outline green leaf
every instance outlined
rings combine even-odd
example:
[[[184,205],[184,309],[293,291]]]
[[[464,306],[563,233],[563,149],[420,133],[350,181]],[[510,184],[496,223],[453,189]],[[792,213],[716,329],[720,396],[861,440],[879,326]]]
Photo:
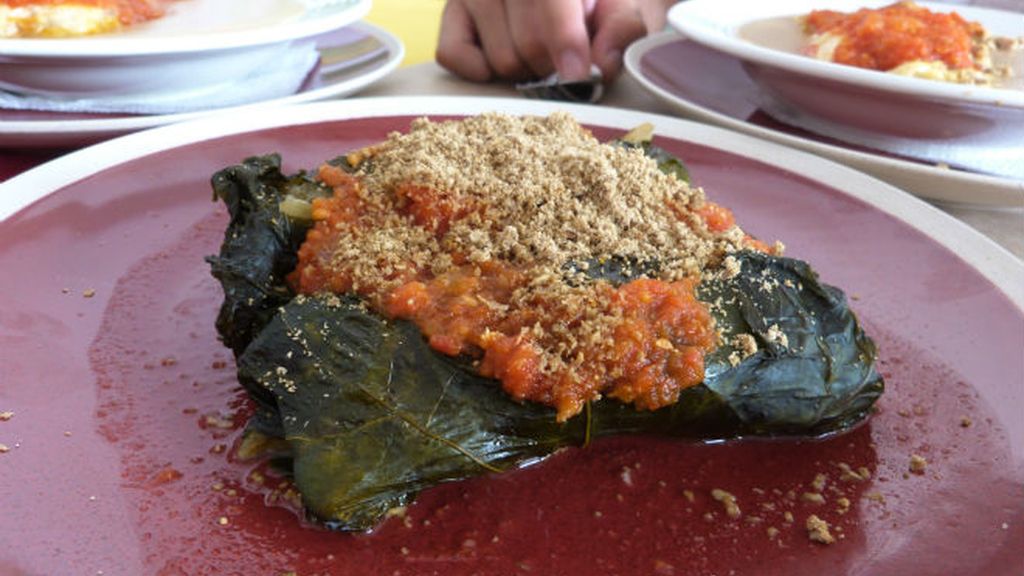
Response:
[[[650,413],[613,401],[591,402],[584,414],[560,425],[552,408],[510,400],[498,382],[475,375],[471,368],[433,351],[413,323],[385,321],[353,298],[294,296],[283,281],[294,265],[295,253],[308,224],[283,216],[280,201],[290,194],[308,198],[329,192],[302,175],[290,178],[281,175],[277,156],[250,159],[215,176],[213,185],[233,215],[219,256],[210,259],[214,273],[225,287],[225,301],[216,324],[224,341],[236,351],[239,379],[259,407],[251,425],[263,432],[284,438],[290,448],[295,482],[311,515],[331,527],[351,531],[370,530],[392,509],[409,503],[418,491],[436,484],[530,465],[564,446],[585,444],[593,438],[630,433],[660,434],[690,438],[723,439],[752,435],[817,436],[839,433],[861,422],[883,390],[882,378],[874,371],[875,347],[862,331],[840,291],[820,283],[807,263],[753,252],[735,254],[742,272],[731,278],[705,282],[698,287],[699,298],[708,302],[727,343],[707,356],[705,382],[683,391],[676,404]],[[651,268],[613,259],[588,269],[589,276],[618,283]],[[749,333],[758,343],[756,352],[740,361],[731,339]],[[771,335],[779,329],[788,342]]]
[[[635,128],[618,140],[613,141],[614,144],[627,148],[639,148],[643,150],[645,155],[655,160],[659,169],[664,173],[674,175],[681,181],[690,183],[690,176],[688,170],[682,160],[664,149],[653,144],[653,126],[646,123]]]

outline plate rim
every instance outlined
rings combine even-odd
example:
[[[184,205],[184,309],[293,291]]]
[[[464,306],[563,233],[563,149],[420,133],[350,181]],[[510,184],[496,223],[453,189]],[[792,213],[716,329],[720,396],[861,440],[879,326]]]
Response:
[[[249,111],[268,107],[298,104],[351,94],[378,81],[392,72],[398,67],[405,56],[405,46],[398,37],[383,28],[365,21],[358,21],[347,25],[381,41],[387,51],[388,56],[368,73],[323,87],[278,98],[234,106],[169,114],[136,115],[113,118],[64,119],[0,121],[0,150],[8,146],[5,141],[22,137],[43,139],[47,142],[57,141],[51,136],[66,135],[70,141],[79,141],[93,137],[116,136],[135,131],[154,128],[172,123],[191,120],[219,113],[233,113],[242,109]],[[52,144],[35,144],[22,139],[15,144],[19,147],[52,147]]]
[[[247,29],[203,34],[186,34],[153,38],[142,36],[123,37],[105,36],[75,38],[70,42],[66,39],[6,39],[0,42],[0,57],[30,60],[67,59],[74,60],[135,58],[139,56],[179,56],[189,54],[246,49],[303,39],[336,29],[361,19],[371,10],[372,0],[315,0],[320,4],[327,5],[344,2],[346,6],[316,18],[301,18]],[[311,7],[302,2],[304,15],[309,13]]]
[[[924,234],[986,278],[1024,315],[1024,263],[987,237],[939,209],[880,180],[830,160],[809,153],[714,126],[638,110],[523,99],[456,96],[395,96],[311,103],[279,108],[278,113],[254,118],[243,113],[225,113],[148,130],[113,139],[71,153],[31,169],[0,184],[0,225],[32,204],[88,176],[148,155],[207,140],[285,127],[353,119],[418,115],[444,115],[461,116],[492,111],[510,114],[545,114],[566,110],[582,123],[626,130],[649,121],[665,136],[716,148],[794,172],[798,166],[800,175],[865,203]]]
[[[624,68],[643,88],[669,105],[717,125],[813,153],[823,155],[836,162],[857,164],[853,168],[873,173],[878,179],[887,180],[876,171],[896,171],[921,178],[953,180],[964,186],[981,186],[986,189],[1003,188],[998,193],[987,195],[981,199],[965,199],[926,187],[912,192],[917,196],[941,201],[998,207],[1024,207],[1024,182],[995,176],[943,169],[928,165],[851,149],[782,132],[749,123],[710,109],[682,98],[654,83],[642,73],[641,59],[647,52],[663,45],[678,41],[694,41],[686,35],[673,30],[666,30],[637,40],[628,47],[624,55]]]
[[[782,69],[796,74],[845,83],[917,98],[942,101],[954,104],[968,104],[1017,108],[1024,108],[1024,91],[970,86],[884,74],[871,70],[865,70],[763,47],[705,25],[700,10],[707,4],[722,5],[722,0],[691,0],[675,4],[666,15],[669,25],[695,41],[748,62]],[[989,8],[918,1],[918,4],[932,10],[961,12],[966,18],[968,13],[987,13],[993,18],[998,16],[1024,18],[1024,14]],[[785,5],[798,4],[806,7],[800,13],[816,9],[826,9],[839,5],[859,5],[863,7],[873,7],[891,4],[891,0],[814,0],[792,0]],[[776,4],[764,4],[771,7],[771,14],[759,13],[759,17],[790,16],[793,12],[784,12]],[[739,17],[728,26],[734,28],[752,21],[749,17]]]

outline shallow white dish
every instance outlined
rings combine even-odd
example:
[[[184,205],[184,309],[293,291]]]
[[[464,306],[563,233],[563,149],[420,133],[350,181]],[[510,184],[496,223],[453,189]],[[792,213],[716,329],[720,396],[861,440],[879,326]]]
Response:
[[[818,60],[782,47],[793,42],[761,39],[756,43],[745,38],[752,24],[804,15],[817,8],[851,12],[861,8],[877,8],[893,3],[889,0],[780,0],[776,2],[748,3],[737,0],[693,0],[675,5],[667,15],[671,25],[692,40],[743,60],[747,72],[762,88],[767,97],[762,107],[778,119],[822,134],[872,148],[1017,177],[1013,159],[1024,152],[1020,136],[1024,131],[1024,90],[965,85],[906,77]],[[1024,37],[1024,14],[977,7],[918,2],[936,13],[955,11],[968,20],[980,22],[993,36]],[[780,29],[773,34],[790,36],[797,33]]]
[[[342,68],[336,72],[325,72],[318,68],[299,92],[287,97],[240,106],[176,114],[152,115],[94,115],[54,112],[25,112],[0,110],[0,147],[31,148],[77,146],[141,130],[217,113],[243,111],[255,112],[272,107],[346,96],[364,88],[383,78],[397,67],[404,56],[404,46],[394,35],[376,26],[363,22],[357,22],[340,31],[328,33],[313,41],[331,42],[340,34],[359,34],[375,40],[383,46],[383,52],[380,56],[346,67],[341,63],[335,63],[333,68]]]
[[[626,70],[646,90],[684,116],[717,125],[820,155],[866,172],[917,196],[931,200],[998,207],[1024,207],[1024,181],[1002,178],[946,168],[866,151],[822,139],[802,131],[789,131],[750,120],[757,110],[759,87],[743,74],[739,61],[731,56],[716,52],[710,53],[702,46],[687,46],[693,42],[671,30],[647,37],[631,45],[624,56]],[[691,68],[713,68],[717,74],[693,78],[691,70],[679,67],[693,59]],[[687,48],[697,53],[689,55]]]
[[[371,0],[179,0],[170,4],[166,16],[111,34],[59,39],[33,38],[0,40],[0,89],[53,96],[78,97],[108,93],[142,94],[175,90],[211,88],[242,77],[293,44],[359,20],[369,11]]]
[[[1024,107],[1024,92],[917,79],[837,64],[762,46],[741,38],[739,32],[746,24],[769,18],[804,15],[815,9],[826,9],[850,12],[862,8],[877,8],[892,4],[892,0],[782,0],[760,3],[750,3],[737,0],[692,0],[676,4],[667,14],[670,25],[694,40],[745,60],[773,66],[807,75],[926,98],[959,100],[981,104]],[[956,12],[968,20],[978,21],[993,35],[1015,37],[1024,35],[1024,14],[986,8],[926,2],[916,3],[936,12]]]

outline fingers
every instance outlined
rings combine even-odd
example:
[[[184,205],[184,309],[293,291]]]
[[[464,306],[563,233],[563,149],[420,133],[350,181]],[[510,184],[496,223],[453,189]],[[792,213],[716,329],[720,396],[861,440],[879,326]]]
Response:
[[[540,11],[544,8],[529,0],[510,0],[506,5],[506,15],[511,35],[516,51],[536,77],[548,76],[555,71],[554,64],[544,40],[544,32],[538,22],[545,17]]]
[[[590,38],[587,26],[587,15],[585,2],[580,0],[538,0],[535,9],[538,13],[536,22],[540,25],[549,58],[562,79],[567,81],[580,80],[589,77],[590,63]],[[509,0],[516,3],[523,0]]]
[[[591,54],[593,61],[601,70],[606,82],[612,80],[621,72],[623,52],[628,45],[645,34],[646,28],[636,4],[633,0],[600,0],[595,8],[594,17],[595,36],[592,43]]]
[[[488,64],[496,76],[509,79],[521,79],[530,76],[530,69],[516,49],[506,12],[506,3],[501,0],[462,0],[477,29],[479,40]],[[509,0],[509,4],[517,4],[523,0]]]
[[[636,36],[633,23],[636,10],[625,11],[626,4],[632,7],[635,0],[448,0],[442,18],[441,32],[436,57],[440,64],[454,73],[475,81],[487,81],[494,77],[521,79],[531,76],[545,76],[556,70],[563,80],[580,80],[589,77],[592,54],[598,54],[607,61],[599,65],[613,76],[618,70],[622,47]],[[599,21],[606,30],[601,34],[602,44],[597,52],[592,51],[590,29],[595,29]]]
[[[440,65],[452,72],[467,79],[479,82],[485,82],[491,79],[493,73],[488,63],[484,52],[478,43],[477,29],[468,11],[461,0],[451,0],[446,4],[442,17],[438,46],[434,57]]]

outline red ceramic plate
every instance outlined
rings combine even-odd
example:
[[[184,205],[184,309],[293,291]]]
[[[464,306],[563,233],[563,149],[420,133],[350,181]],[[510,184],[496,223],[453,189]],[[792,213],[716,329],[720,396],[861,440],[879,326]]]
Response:
[[[0,574],[779,574],[1019,574],[1024,547],[1024,365],[1022,264],[957,221],[875,180],[809,155],[706,126],[635,112],[514,100],[399,98],[322,104],[282,110],[273,119],[232,116],[164,128],[115,140],[60,159],[0,186],[0,363],[0,411],[15,413],[0,425],[0,495]],[[234,379],[231,356],[216,340],[212,321],[221,296],[202,258],[217,251],[226,219],[223,207],[210,201],[209,174],[248,155],[281,151],[288,171],[304,168],[407,127],[412,115],[454,116],[491,110],[543,113],[566,108],[604,139],[645,120],[656,124],[662,145],[682,156],[710,197],[731,207],[748,230],[765,239],[784,239],[790,255],[812,261],[827,282],[846,288],[868,332],[877,340],[888,390],[867,425],[828,441],[742,441],[713,445],[643,437],[614,439],[563,452],[531,469],[428,489],[402,518],[392,518],[370,536],[332,533],[307,525],[291,510],[276,478],[256,478],[253,464],[236,460],[233,450],[249,406]],[[829,523],[835,544],[810,542],[804,522],[813,514]],[[742,514],[733,519],[710,494],[716,488],[735,495]],[[908,471],[912,453],[928,460],[922,475]],[[820,492],[823,503],[802,496]]]

